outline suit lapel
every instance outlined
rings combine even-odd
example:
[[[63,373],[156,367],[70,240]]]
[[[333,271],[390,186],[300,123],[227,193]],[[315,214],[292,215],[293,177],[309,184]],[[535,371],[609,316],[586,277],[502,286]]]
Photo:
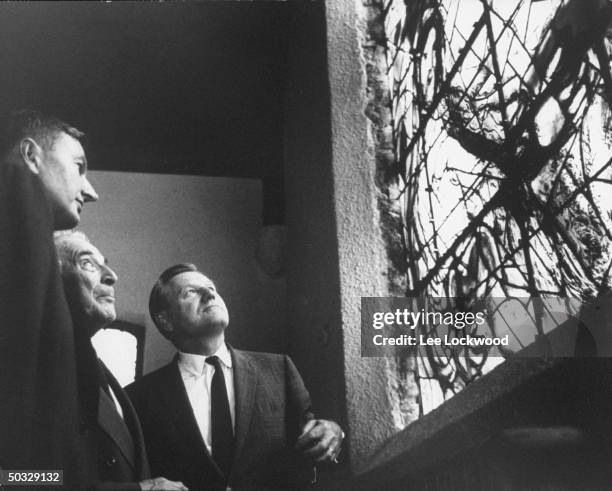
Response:
[[[131,466],[135,469],[135,460],[134,443],[127,427],[124,421],[119,414],[117,410],[114,402],[101,387],[99,390],[99,401],[98,422],[99,426],[114,442]]]
[[[172,363],[167,366],[159,385],[164,389],[160,391],[161,399],[161,405],[160,410],[171,419],[178,430],[180,439],[185,442],[188,447],[200,452],[202,459],[209,464],[218,475],[222,478],[223,474],[212,458],[212,457],[206,446],[196,422],[194,414],[190,402],[188,398],[178,365],[178,356],[176,356]]]
[[[142,429],[134,408],[127,395],[119,383],[108,369],[103,365],[105,372],[106,378],[110,387],[114,393],[122,409],[125,424],[129,431],[134,450],[134,461],[137,472],[137,476],[141,479],[148,477],[150,473],[149,465],[147,460]]]
[[[235,398],[235,445],[233,463],[230,473],[230,478],[237,467],[250,425],[257,382],[257,373],[256,368],[250,361],[245,353],[230,347],[233,365],[233,371]]]

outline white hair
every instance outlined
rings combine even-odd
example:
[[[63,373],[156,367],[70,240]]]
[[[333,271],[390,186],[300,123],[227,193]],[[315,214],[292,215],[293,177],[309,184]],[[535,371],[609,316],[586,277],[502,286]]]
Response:
[[[70,243],[70,239],[74,238],[83,240],[91,244],[90,240],[82,231],[75,229],[69,230],[62,230],[54,232],[53,236],[61,271],[62,271],[67,262],[72,262],[74,250],[72,244]]]

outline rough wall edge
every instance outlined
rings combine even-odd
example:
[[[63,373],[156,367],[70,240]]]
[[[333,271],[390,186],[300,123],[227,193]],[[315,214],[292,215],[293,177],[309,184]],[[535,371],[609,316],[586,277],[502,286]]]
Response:
[[[382,0],[362,0],[363,6],[360,13],[363,17],[361,50],[366,64],[367,88],[368,103],[366,109],[375,154],[376,174],[375,178],[379,233],[385,249],[387,283],[390,296],[404,296],[407,288],[407,258],[403,233],[404,227],[402,216],[402,186],[396,162],[391,94],[387,72],[386,39]],[[399,431],[420,417],[419,392],[415,355],[409,354],[393,359],[387,359],[387,374],[389,398],[392,402],[392,416],[395,428]]]
[[[391,406],[387,391],[386,363],[384,359],[362,358],[360,343],[360,296],[387,295],[385,246],[381,238],[375,185],[375,150],[365,113],[367,105],[366,92],[365,63],[359,47],[362,40],[360,33],[365,32],[362,15],[357,14],[363,7],[357,0],[328,0],[326,4],[327,42],[331,111],[332,158],[336,220],[337,224],[342,324],[344,342],[347,413],[349,427],[351,468],[360,469],[379,445],[395,432],[391,415]]]

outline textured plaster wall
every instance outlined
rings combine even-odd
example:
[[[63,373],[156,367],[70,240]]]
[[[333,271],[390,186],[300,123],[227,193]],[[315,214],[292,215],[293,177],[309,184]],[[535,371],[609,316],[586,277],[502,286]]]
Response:
[[[375,139],[366,115],[368,100],[365,64],[363,53],[365,26],[362,21],[365,17],[361,2],[353,0],[326,1],[327,49],[331,103],[332,160],[338,247],[341,319],[344,345],[344,363],[347,403],[347,413],[351,443],[350,450],[353,470],[364,464],[379,445],[394,433],[387,387],[387,364],[384,359],[362,358],[360,352],[360,297],[386,295],[388,291],[386,251],[382,239],[375,184],[376,170]]]
[[[384,25],[383,5],[379,2],[361,0],[362,8],[358,9],[358,14],[363,20],[358,34],[362,37],[361,50],[364,58],[367,88],[366,93],[367,106],[365,112],[369,122],[369,128],[372,136],[376,171],[375,179],[379,224],[378,232],[384,243],[386,255],[386,267],[388,294],[395,296],[404,296],[406,292],[408,274],[407,269],[408,262],[402,232],[404,228],[402,217],[402,194],[405,186],[398,178],[393,137],[393,124],[392,105],[385,49],[386,43],[386,35]],[[400,353],[397,357],[385,358],[387,374],[387,388],[391,404],[391,414],[396,431],[400,430],[419,418],[421,411],[419,404],[421,395],[417,377],[417,357],[413,354]]]

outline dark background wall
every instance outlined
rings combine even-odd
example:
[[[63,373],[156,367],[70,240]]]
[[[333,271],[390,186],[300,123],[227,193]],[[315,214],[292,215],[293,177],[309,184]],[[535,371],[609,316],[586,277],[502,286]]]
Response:
[[[288,352],[295,358],[320,415],[344,422],[344,367],[333,177],[325,8],[324,1],[239,1],[205,2],[20,3],[0,6],[0,113],[24,106],[41,108],[78,126],[90,135],[88,154],[101,193],[101,202],[85,211],[82,225],[113,260],[120,278],[125,270],[132,286],[120,313],[128,320],[149,325],[143,304],[155,271],[144,271],[143,258],[129,259],[134,250],[160,268],[172,250],[194,251],[193,246],[173,242],[171,226],[164,226],[165,239],[151,245],[156,230],[150,213],[138,212],[130,204],[147,207],[146,192],[131,200],[129,190],[117,183],[131,182],[150,183],[162,190],[164,174],[257,179],[263,184],[254,188],[238,182],[227,187],[232,196],[222,195],[199,224],[198,240],[206,240],[206,230],[232,227],[236,234],[243,233],[245,243],[225,247],[217,241],[193,260],[222,257],[222,265],[245,264],[241,271],[232,271],[234,280],[223,281],[223,270],[212,274],[228,293],[233,308],[241,302],[236,321],[258,317],[258,323],[242,322],[234,344],[248,348]],[[267,278],[254,260],[258,227],[283,223],[278,236],[287,240],[285,273]],[[148,337],[145,355],[145,371],[164,362],[169,354],[155,332]],[[134,212],[150,218],[140,235],[130,233]],[[191,187],[188,201],[198,208],[220,192],[216,190],[201,199]],[[255,225],[240,214],[245,205],[262,215]],[[237,214],[235,220],[226,215],[209,227],[211,216],[224,211]],[[152,179],[135,178],[138,173],[156,174]],[[118,210],[126,210],[126,224],[117,216]],[[252,195],[253,189],[263,194],[258,202]],[[242,296],[245,287],[259,290]],[[251,257],[234,258],[232,251]]]
[[[330,102],[325,35],[325,11],[322,4],[315,8],[303,3],[300,8],[296,8],[290,21],[293,34],[289,46],[285,125],[285,179],[287,194],[288,249],[287,254],[287,306],[289,351],[303,371],[306,383],[311,392],[319,413],[338,418],[344,403],[342,335],[340,312],[339,279],[331,147]]]
[[[76,125],[90,135],[89,155],[92,169],[105,170],[261,178],[263,182],[264,223],[282,223],[284,218],[282,166],[283,144],[283,98],[286,74],[286,18],[292,6],[285,2],[208,2],[143,2],[33,2],[0,4],[0,113],[26,106],[46,110]]]

